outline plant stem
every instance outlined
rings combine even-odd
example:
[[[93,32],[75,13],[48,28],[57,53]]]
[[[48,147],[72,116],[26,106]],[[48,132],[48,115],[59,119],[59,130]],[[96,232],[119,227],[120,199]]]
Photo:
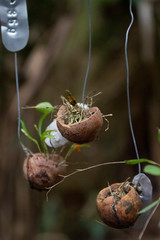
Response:
[[[44,113],[41,117],[38,124],[38,132],[40,137],[41,137],[42,131],[42,125],[44,120],[48,114],[49,113]]]
[[[65,176],[61,176],[64,178],[62,180],[52,186],[48,188],[48,190],[46,194],[46,201],[48,201],[48,196],[51,190],[58,185],[64,181],[65,179],[70,177],[80,172],[82,172],[86,171],[91,170],[98,167],[109,165],[121,164],[125,164],[125,161],[118,161],[116,162],[108,162],[102,163],[95,165],[85,168],[81,169],[77,169],[73,172]],[[71,148],[73,146],[72,144]],[[63,162],[59,163],[62,164],[62,163]],[[63,163],[65,162],[64,160]]]

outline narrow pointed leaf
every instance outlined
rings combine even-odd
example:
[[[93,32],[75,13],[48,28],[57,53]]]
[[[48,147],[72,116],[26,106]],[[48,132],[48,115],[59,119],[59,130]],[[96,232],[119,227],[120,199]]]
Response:
[[[40,118],[38,125],[38,132],[40,137],[41,137],[42,131],[42,125],[44,120],[49,113],[44,113]]]
[[[24,133],[27,134],[29,134],[25,124],[21,119],[20,122],[21,120],[21,125]]]
[[[27,137],[36,144],[39,151],[41,152],[38,142],[38,141],[31,136],[30,135],[26,127],[25,123],[21,120],[21,124],[22,128],[21,130],[25,135]]]
[[[160,202],[160,197],[159,199],[155,201],[140,211],[137,213],[140,214],[144,213],[148,211],[154,207]]]
[[[37,140],[32,137],[25,131],[23,130],[25,129],[21,129],[21,130],[24,134],[24,135],[30,139],[32,141],[37,144],[38,143]]]
[[[129,165],[135,165],[135,164],[147,162],[148,163],[155,164],[155,162],[147,159],[134,159],[132,160],[125,160],[125,163]]]

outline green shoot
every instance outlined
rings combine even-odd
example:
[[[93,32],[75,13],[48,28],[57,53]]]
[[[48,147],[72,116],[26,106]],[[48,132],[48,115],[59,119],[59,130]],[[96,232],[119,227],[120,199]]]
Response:
[[[55,137],[49,133],[53,132],[53,130],[47,130],[43,132],[40,137],[41,146],[42,146],[44,152],[48,153],[48,149],[46,144],[45,143],[45,139],[47,138],[54,139]]]
[[[38,125],[38,132],[40,137],[41,137],[42,131],[42,125],[44,121],[44,120],[49,113],[44,113],[40,118]]]
[[[44,142],[46,138],[54,139],[55,137],[49,133],[51,133],[52,132],[57,130],[47,130],[43,132],[40,139],[42,143],[43,142]]]
[[[54,112],[54,108],[50,103],[46,102],[43,102],[35,106],[36,110],[37,110],[43,113],[43,114],[40,119],[38,125],[38,132],[40,137],[41,137],[42,131],[42,126],[43,122],[47,115],[48,115],[53,112]]]
[[[37,104],[35,107],[36,110],[42,112],[43,114],[40,118],[38,125],[34,125],[36,130],[37,130],[40,138],[40,143],[42,148],[45,153],[48,153],[48,149],[46,144],[45,143],[45,139],[47,138],[54,139],[54,136],[53,136],[49,134],[53,131],[51,130],[42,132],[42,126],[45,119],[50,113],[54,112],[54,107],[48,102],[44,102]],[[37,145],[39,152],[41,152],[41,150],[39,144],[37,140],[30,136],[25,125],[23,121],[21,120],[22,129],[21,130],[27,137]]]
[[[32,141],[36,144],[39,151],[40,153],[41,151],[38,141],[32,137],[30,135],[28,132],[28,131],[24,122],[21,120],[21,124],[22,128],[21,130],[25,135],[26,136]]]

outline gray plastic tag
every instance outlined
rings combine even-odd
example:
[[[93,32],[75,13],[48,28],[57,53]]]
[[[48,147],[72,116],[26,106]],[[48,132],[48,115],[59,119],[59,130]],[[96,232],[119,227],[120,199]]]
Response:
[[[152,184],[150,180],[144,173],[140,173],[133,178],[132,182],[134,185],[134,187],[139,189],[141,193],[140,192],[140,197],[142,201],[142,208],[144,208],[150,204],[152,203],[152,193],[153,189],[152,188]],[[145,224],[150,214],[151,210],[148,211],[140,215],[133,227],[137,229],[142,229]]]
[[[6,49],[12,52],[16,52],[19,51],[25,47],[28,41],[29,35],[28,17],[27,10],[26,0],[0,0],[0,13],[1,27],[2,41]]]
[[[133,178],[132,183],[136,186],[138,184],[139,184],[140,190],[141,192],[140,197],[144,203],[145,202],[150,203],[152,200],[152,184],[150,180],[144,173],[141,173],[137,175]]]

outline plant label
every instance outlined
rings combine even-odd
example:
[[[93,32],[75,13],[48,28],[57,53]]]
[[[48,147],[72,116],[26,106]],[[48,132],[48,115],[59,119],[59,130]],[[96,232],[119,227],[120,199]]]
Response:
[[[0,0],[0,15],[1,27],[2,41],[5,47],[8,51],[15,52],[19,51],[25,47],[28,41],[29,35],[28,17],[26,0]]]
[[[141,193],[140,196],[143,202],[147,202],[147,204],[152,202],[152,184],[150,180],[144,173],[141,173],[137,175],[133,178],[132,183],[136,186],[138,184],[139,184],[141,189]]]
[[[136,188],[136,186],[138,187],[139,185],[140,189],[141,193],[140,192],[140,197],[142,201],[142,204],[143,208],[144,208],[150,204],[151,204],[152,200],[152,193],[153,189],[152,188],[152,184],[149,178],[143,173],[140,173],[134,177],[132,181],[132,182]],[[135,229],[139,229],[143,228],[150,214],[151,210],[149,210],[141,215],[136,222],[134,226]]]

